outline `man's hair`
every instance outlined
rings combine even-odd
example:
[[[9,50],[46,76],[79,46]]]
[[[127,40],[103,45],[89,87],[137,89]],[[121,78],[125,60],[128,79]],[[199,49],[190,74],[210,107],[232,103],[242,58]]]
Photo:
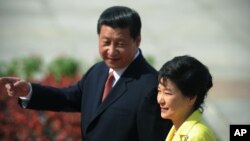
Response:
[[[109,26],[113,28],[129,28],[130,34],[133,39],[137,39],[135,38],[140,35],[141,29],[141,20],[139,14],[134,10],[130,8],[123,6],[114,6],[107,9],[100,15],[97,26],[97,33],[100,34],[101,26],[104,25]]]

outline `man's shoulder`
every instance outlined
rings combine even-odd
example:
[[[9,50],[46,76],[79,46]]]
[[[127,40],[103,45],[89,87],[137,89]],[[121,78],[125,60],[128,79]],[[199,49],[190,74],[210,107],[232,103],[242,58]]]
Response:
[[[140,70],[144,72],[146,71],[149,72],[156,74],[157,72],[157,71],[151,64],[150,65],[141,53],[131,64],[131,68],[132,67],[137,70]]]
[[[98,62],[93,65],[89,70],[90,71],[96,70],[97,72],[99,70],[100,72],[100,69],[107,69],[108,68],[104,62],[102,61],[100,62]]]
[[[107,69],[108,71],[108,68],[104,62],[97,62],[97,63],[90,67],[86,73],[85,72],[85,76],[89,76],[90,74],[90,76],[94,75],[95,76],[96,75],[103,74],[103,71],[104,73]]]

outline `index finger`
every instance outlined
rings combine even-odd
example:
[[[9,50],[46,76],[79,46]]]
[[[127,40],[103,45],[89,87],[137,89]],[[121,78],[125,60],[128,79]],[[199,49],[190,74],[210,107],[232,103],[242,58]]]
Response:
[[[15,77],[0,77],[0,94],[5,93],[6,93],[6,89],[7,90],[5,86],[7,85],[5,84],[11,84],[12,86],[15,82],[21,80],[19,78]]]
[[[20,78],[14,77],[0,77],[0,85],[4,85],[8,83],[15,83],[17,81],[22,80]]]

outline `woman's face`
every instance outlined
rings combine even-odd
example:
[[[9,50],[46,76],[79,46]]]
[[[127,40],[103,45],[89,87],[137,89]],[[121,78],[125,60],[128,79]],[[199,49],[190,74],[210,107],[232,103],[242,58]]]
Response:
[[[189,97],[185,97],[176,85],[169,79],[168,79],[164,82],[163,83],[163,79],[161,79],[158,85],[158,90],[157,101],[160,106],[161,110],[161,117],[164,119],[169,119],[174,120],[185,119],[188,114],[190,111],[193,105],[193,103]]]

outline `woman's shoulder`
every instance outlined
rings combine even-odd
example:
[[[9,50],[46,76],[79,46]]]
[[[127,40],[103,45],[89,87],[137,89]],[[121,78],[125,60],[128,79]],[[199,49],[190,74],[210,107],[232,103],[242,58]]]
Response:
[[[193,127],[191,131],[190,130],[188,137],[189,135],[190,140],[195,141],[195,140],[199,141],[197,140],[210,141],[216,141],[216,138],[211,128],[203,121],[199,122],[197,122]]]

